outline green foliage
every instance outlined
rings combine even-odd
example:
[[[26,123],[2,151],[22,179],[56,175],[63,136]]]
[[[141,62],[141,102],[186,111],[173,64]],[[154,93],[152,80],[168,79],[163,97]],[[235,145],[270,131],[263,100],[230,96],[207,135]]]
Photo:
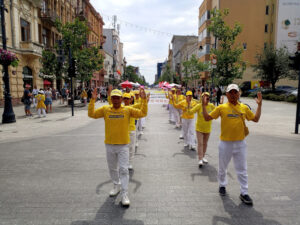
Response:
[[[252,65],[253,69],[253,70],[257,72],[257,77],[261,79],[261,80],[265,80],[270,82],[272,86],[272,90],[275,90],[275,85],[280,79],[285,78],[295,79],[295,72],[290,70],[289,65],[290,63],[289,54],[286,48],[281,48],[277,49],[272,45],[268,46],[265,47],[267,48],[264,48],[262,53],[256,55],[257,64],[256,65]]]
[[[129,66],[126,67],[125,75],[124,80],[128,80],[135,83],[137,82],[142,85],[147,85],[147,83],[144,76],[139,77],[136,73],[136,70],[134,66],[129,65]]]
[[[188,60],[184,62],[183,61],[184,71],[184,77],[183,79],[186,84],[190,81],[194,82],[194,81],[199,79],[200,77],[200,72],[204,71],[208,69],[208,65],[204,63],[199,61],[195,55],[191,55],[193,56]]]
[[[214,75],[218,81],[220,85],[227,85],[233,82],[234,79],[241,79],[246,68],[246,63],[242,59],[243,48],[235,45],[235,41],[237,36],[242,32],[242,28],[239,23],[235,23],[234,27],[232,28],[225,24],[224,19],[229,13],[229,9],[224,9],[223,11],[217,10],[211,11],[211,23],[207,29],[217,38],[218,42],[218,49],[211,49],[211,53],[216,55],[217,59],[217,64],[215,69],[213,69]]]
[[[298,103],[297,102],[297,96],[291,95],[287,97],[286,100],[288,102]]]
[[[76,62],[76,79],[83,81],[88,81],[91,79],[94,72],[101,70],[103,62],[103,57],[98,48],[86,46],[86,42],[89,31],[88,27],[85,22],[79,21],[77,18],[73,23],[67,22],[64,26],[60,21],[56,20],[56,26],[57,30],[61,33],[63,43],[62,47],[65,60],[63,64],[60,64],[58,61],[55,53],[50,51],[43,51],[43,55],[41,61],[43,66],[41,70],[43,74],[51,75],[55,75],[58,79],[60,77],[66,78],[69,64],[69,46],[71,50],[73,58],[75,58]],[[60,46],[56,45],[55,48],[58,53],[59,47]],[[66,73],[65,77],[62,75]]]
[[[263,94],[263,99],[275,101],[283,101],[285,100],[285,96],[283,95],[279,95],[272,93],[268,93],[270,94]]]
[[[162,74],[159,80],[159,82],[163,81],[167,81],[167,82],[171,83],[175,82],[173,83],[179,82],[179,78],[177,78],[174,71],[172,71],[169,65],[167,65],[165,70]]]

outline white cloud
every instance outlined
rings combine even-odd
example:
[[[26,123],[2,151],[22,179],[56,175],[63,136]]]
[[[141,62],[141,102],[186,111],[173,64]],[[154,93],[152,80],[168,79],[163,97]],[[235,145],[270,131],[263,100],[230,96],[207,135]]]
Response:
[[[147,82],[153,83],[156,74],[157,62],[161,62],[168,57],[168,46],[173,36],[168,36],[167,33],[182,35],[197,35],[198,11],[202,1],[186,0],[138,0],[91,0],[92,6],[102,15],[105,22],[105,27],[111,26],[112,22],[107,16],[117,15],[118,21],[121,25],[120,38],[124,45],[124,55],[127,61],[127,65],[139,66],[141,72],[145,77]],[[160,31],[160,33],[152,31],[154,30]]]

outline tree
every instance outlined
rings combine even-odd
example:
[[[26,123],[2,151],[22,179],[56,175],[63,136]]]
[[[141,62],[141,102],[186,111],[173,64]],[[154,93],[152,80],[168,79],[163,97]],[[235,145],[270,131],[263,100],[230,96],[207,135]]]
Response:
[[[184,77],[184,81],[187,85],[191,80],[194,85],[195,86],[197,86],[193,83],[200,78],[200,72],[204,71],[208,69],[208,65],[204,63],[199,61],[195,55],[191,55],[193,56],[188,60],[184,62],[183,63],[185,76]]]
[[[295,71],[291,71],[290,67],[289,66],[291,62],[289,58],[289,54],[286,48],[281,48],[277,49],[272,45],[267,45],[263,50],[261,54],[258,53],[256,56],[257,63],[256,65],[252,65],[253,70],[257,72],[257,77],[263,80],[269,81],[271,83],[273,92],[275,89],[275,85],[280,79],[285,78],[296,79],[296,75]]]
[[[159,80],[159,82],[162,81],[167,81],[167,82],[171,83],[175,82],[173,83],[179,82],[179,77],[178,79],[175,75],[175,72],[171,70],[170,66],[168,65],[167,65],[165,70],[162,74]]]
[[[234,27],[232,28],[225,24],[224,19],[229,13],[229,9],[222,10],[224,11],[216,10],[211,11],[211,23],[208,27],[208,29],[214,36],[218,41],[218,48],[211,49],[211,53],[216,55],[217,59],[217,64],[215,69],[213,69],[214,74],[220,85],[227,85],[231,83],[235,79],[241,79],[244,72],[246,68],[246,63],[242,61],[243,48],[235,45],[235,41],[237,36],[242,32],[242,28],[239,23],[235,23]]]
[[[69,66],[69,48],[71,49],[72,55],[76,62],[76,78],[83,82],[88,81],[92,78],[93,72],[98,71],[102,68],[103,57],[98,48],[94,47],[88,47],[86,41],[89,33],[89,29],[85,22],[80,21],[76,18],[73,23],[67,22],[64,26],[60,21],[56,21],[56,27],[58,31],[62,34],[62,45],[60,50],[58,45],[54,46],[57,53],[61,50],[63,55],[65,59],[64,63],[60,62],[56,59],[56,55],[54,50],[44,50],[43,55],[41,60],[43,67],[41,71],[43,74],[66,78],[67,77],[62,74],[66,74]]]

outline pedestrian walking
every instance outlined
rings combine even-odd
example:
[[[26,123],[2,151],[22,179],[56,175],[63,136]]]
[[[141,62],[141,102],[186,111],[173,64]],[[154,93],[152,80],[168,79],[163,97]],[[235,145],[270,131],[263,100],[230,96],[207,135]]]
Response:
[[[26,84],[22,99],[21,101],[22,101],[24,105],[25,115],[28,116],[32,116],[32,114],[30,110],[31,103],[32,99],[32,95],[29,90],[31,86],[28,84]]]
[[[46,111],[47,113],[51,112],[52,114],[52,91],[50,87],[48,87],[47,91],[45,92],[45,96],[46,100],[45,98]]]
[[[205,121],[202,110],[202,101],[191,109],[189,105],[189,109],[188,112],[192,114],[197,113],[196,129],[196,133],[198,145],[198,165],[200,169],[204,164],[204,163],[208,163],[208,161],[205,157],[206,152],[207,148],[207,144],[210,136],[211,130],[212,121]],[[212,112],[215,107],[212,103],[209,102],[209,95],[211,95],[207,92],[203,92],[201,98],[205,97],[207,98],[207,102],[205,106],[208,113]]]
[[[226,195],[227,177],[227,167],[232,157],[240,186],[240,198],[245,204],[252,205],[253,201],[248,194],[248,185],[247,162],[246,158],[247,150],[245,138],[248,132],[245,122],[245,119],[255,122],[259,121],[261,114],[262,100],[262,96],[259,91],[257,95],[256,102],[258,106],[255,114],[245,105],[238,102],[240,95],[238,86],[235,84],[230,84],[226,90],[226,95],[228,99],[227,103],[217,106],[209,115],[205,106],[209,103],[205,95],[202,100],[203,104],[202,105],[203,115],[206,121],[208,121],[221,117],[221,132],[219,148],[219,169],[218,173],[219,189],[220,196]]]
[[[34,89],[32,91],[32,99],[33,107],[35,108],[37,104],[36,98],[34,97],[38,94],[38,90],[36,85],[34,85]]]
[[[194,107],[197,104],[195,100],[193,100],[191,91],[187,91],[186,94],[186,99],[178,103],[174,102],[174,107],[182,110],[182,117],[181,115],[182,121],[182,129],[184,140],[184,147],[189,147],[190,150],[194,150],[196,149],[195,142],[196,144],[195,135],[195,131],[194,114],[189,114],[188,111],[188,102],[190,102],[190,107]],[[173,95],[171,98],[172,98],[173,101]]]
[[[110,196],[116,196],[121,191],[122,197],[121,202],[123,206],[130,206],[130,201],[128,195],[129,171],[128,173],[129,159],[129,145],[130,141],[129,132],[130,117],[137,118],[146,116],[147,112],[147,103],[145,91],[141,89],[140,91],[141,103],[141,109],[135,109],[132,107],[128,107],[121,105],[122,101],[122,92],[116,89],[112,90],[110,94],[112,105],[106,105],[95,110],[95,101],[97,97],[97,88],[92,92],[92,97],[88,109],[88,116],[95,119],[100,118],[104,118],[105,124],[105,146],[108,166],[111,178],[114,184],[113,189],[109,192]]]
[[[38,93],[38,95],[36,95],[37,105],[36,110],[37,108],[38,117],[41,117],[41,113],[42,111],[43,117],[46,117],[46,106],[44,102],[45,102],[45,97],[44,92],[43,90],[39,90]]]
[[[220,103],[221,98],[222,94],[222,91],[220,87],[218,85],[217,87],[216,90],[217,88],[216,95],[216,101],[217,107]]]
[[[83,89],[80,96],[81,96],[81,100],[82,99],[85,106],[86,106],[87,102],[87,97],[88,97],[87,93],[85,89]]]

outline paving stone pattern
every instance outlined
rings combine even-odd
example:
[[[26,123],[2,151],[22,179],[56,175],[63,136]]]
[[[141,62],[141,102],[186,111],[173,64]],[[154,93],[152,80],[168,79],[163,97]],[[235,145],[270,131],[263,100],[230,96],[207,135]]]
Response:
[[[300,224],[300,160],[299,140],[252,132],[247,138],[248,150],[249,192],[254,201],[254,207],[247,207],[239,201],[239,187],[232,162],[229,167],[228,174],[229,184],[227,188],[228,193],[227,197],[219,197],[218,192],[217,172],[218,168],[218,148],[220,124],[219,120],[213,122],[213,129],[208,146],[208,156],[209,164],[200,169],[197,165],[196,152],[184,149],[182,140],[179,139],[180,131],[175,129],[174,125],[168,124],[168,112],[160,105],[150,105],[144,133],[139,142],[139,147],[135,157],[134,170],[130,175],[130,195],[131,205],[128,209],[120,206],[120,196],[113,198],[108,197],[108,192],[112,187],[107,168],[104,145],[104,123],[102,119],[92,121],[87,125],[65,132],[52,135],[24,140],[0,143],[0,225],[127,225],[151,225],[162,224],[167,225],[188,224],[219,225],[223,224],[238,225],[293,225]]]

